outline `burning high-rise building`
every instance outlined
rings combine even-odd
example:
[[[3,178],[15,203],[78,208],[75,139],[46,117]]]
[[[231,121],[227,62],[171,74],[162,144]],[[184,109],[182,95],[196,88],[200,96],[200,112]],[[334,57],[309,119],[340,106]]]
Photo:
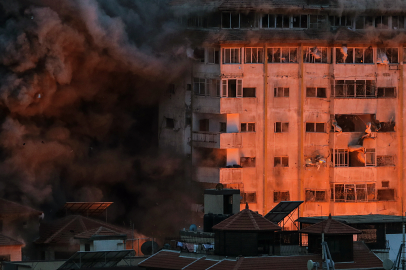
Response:
[[[379,1],[374,4],[370,0],[359,6],[345,1],[248,1],[178,1],[172,1],[172,6],[185,28],[192,48],[189,54],[193,62],[193,67],[183,81],[170,85],[161,102],[159,117],[159,142],[161,147],[172,149],[185,155],[194,171],[194,180],[213,187],[220,183],[227,187],[241,189],[241,203],[248,203],[252,209],[265,214],[280,201],[305,201],[301,210],[304,216],[322,215],[401,214],[405,198],[404,117],[404,65],[406,50],[404,4]]]

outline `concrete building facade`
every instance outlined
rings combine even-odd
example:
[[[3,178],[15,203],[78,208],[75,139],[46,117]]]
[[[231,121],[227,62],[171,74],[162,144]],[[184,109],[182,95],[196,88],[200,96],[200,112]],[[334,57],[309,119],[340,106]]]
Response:
[[[206,1],[195,9],[185,8],[183,1],[175,1],[173,9],[178,10],[180,21],[185,25],[187,34],[194,38],[194,51],[191,72],[183,81],[170,85],[160,104],[159,142],[161,147],[168,147],[185,155],[193,168],[195,181],[214,185],[221,183],[227,187],[241,190],[241,209],[247,201],[251,210],[265,214],[280,201],[304,200],[301,210],[303,216],[329,215],[386,214],[401,215],[404,201],[404,104],[405,72],[403,68],[406,41],[404,33],[405,24],[402,7],[382,11],[375,7],[361,11],[350,8],[346,9],[336,3],[303,1],[288,5],[276,1],[269,4],[263,1]],[[206,7],[208,2],[212,4],[209,11]]]

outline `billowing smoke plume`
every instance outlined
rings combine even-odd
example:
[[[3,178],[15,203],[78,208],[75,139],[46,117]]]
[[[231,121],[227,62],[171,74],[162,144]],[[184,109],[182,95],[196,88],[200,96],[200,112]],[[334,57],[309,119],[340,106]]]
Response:
[[[180,31],[171,20],[171,15],[164,1],[124,0],[34,0],[30,1],[2,0],[0,4],[0,159],[0,196],[38,206],[49,206],[54,211],[66,201],[114,201],[115,209],[108,214],[123,217],[130,211],[132,215],[125,220],[131,219],[142,232],[149,233],[145,228],[151,228],[154,219],[175,219],[193,201],[185,195],[190,188],[184,181],[182,159],[158,153],[156,147],[157,109],[156,105],[159,97],[169,83],[175,81],[189,64],[185,59],[185,49]],[[156,222],[155,230],[166,229],[167,224]]]

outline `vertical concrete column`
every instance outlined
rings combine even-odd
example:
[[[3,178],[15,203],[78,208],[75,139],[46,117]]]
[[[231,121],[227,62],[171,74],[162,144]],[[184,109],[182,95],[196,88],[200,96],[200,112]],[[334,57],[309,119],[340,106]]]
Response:
[[[331,146],[332,151],[330,154],[332,155],[333,159],[332,169],[329,169],[329,183],[331,187],[332,180],[334,183],[335,177],[335,166],[334,168],[335,160],[335,153],[334,155],[336,141],[336,137],[335,130],[332,135],[333,136],[328,137],[333,140],[331,141],[329,145]],[[331,91],[334,91],[335,82],[335,78],[336,52],[334,45],[332,46],[331,57],[330,72],[331,82],[332,80],[331,87],[332,87]],[[330,97],[330,115],[335,115],[335,98],[333,92],[331,92]],[[334,215],[334,200],[335,199],[331,200],[331,196],[330,194],[329,207],[329,213],[333,215]]]
[[[298,200],[304,200],[305,196],[304,187],[304,132],[304,110],[305,92],[304,75],[303,52],[303,44],[300,44],[298,56],[299,58],[299,92],[300,90],[299,97],[299,108],[298,113],[299,115],[298,120],[299,118],[298,128],[299,126],[298,135],[298,145],[299,149],[298,162],[298,188],[299,188],[298,192],[299,196]],[[302,203],[300,211],[303,213],[304,204]]]
[[[267,198],[268,190],[267,183],[268,179],[267,174],[267,169],[268,151],[267,144],[268,138],[267,134],[268,128],[268,120],[267,116],[268,108],[268,63],[267,50],[267,46],[265,43],[264,48],[264,101],[263,128],[263,195],[263,215],[264,215],[268,212],[267,205]]]
[[[403,155],[404,157],[404,132],[403,128],[404,122],[404,110],[403,106],[404,100],[403,101],[404,96],[403,92],[404,86],[404,78],[403,80],[404,75],[403,54],[403,46],[399,46],[399,73],[398,96],[398,106],[396,124],[398,139],[398,154],[399,158],[397,166],[398,167],[399,189],[398,195],[399,193],[398,207],[400,214],[404,215],[403,209],[405,209],[404,205],[405,201],[404,192],[405,194],[404,187],[405,189],[404,180],[404,169],[405,165]]]

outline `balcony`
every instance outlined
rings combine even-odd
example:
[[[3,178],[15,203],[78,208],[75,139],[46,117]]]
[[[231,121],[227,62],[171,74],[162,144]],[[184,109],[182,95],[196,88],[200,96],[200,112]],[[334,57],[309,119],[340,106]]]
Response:
[[[225,114],[229,114],[245,112],[255,112],[257,104],[257,98],[221,98],[215,97],[195,96],[193,102],[193,112],[198,113],[206,113]]]
[[[230,183],[242,183],[242,176],[243,168],[228,168],[208,167],[197,167],[196,174],[197,180],[198,182],[215,183],[221,183],[225,184]]]
[[[194,147],[214,148],[223,149],[237,148],[246,147],[255,147],[255,132],[237,133],[223,133],[201,132],[193,132],[192,137],[192,142]]]

